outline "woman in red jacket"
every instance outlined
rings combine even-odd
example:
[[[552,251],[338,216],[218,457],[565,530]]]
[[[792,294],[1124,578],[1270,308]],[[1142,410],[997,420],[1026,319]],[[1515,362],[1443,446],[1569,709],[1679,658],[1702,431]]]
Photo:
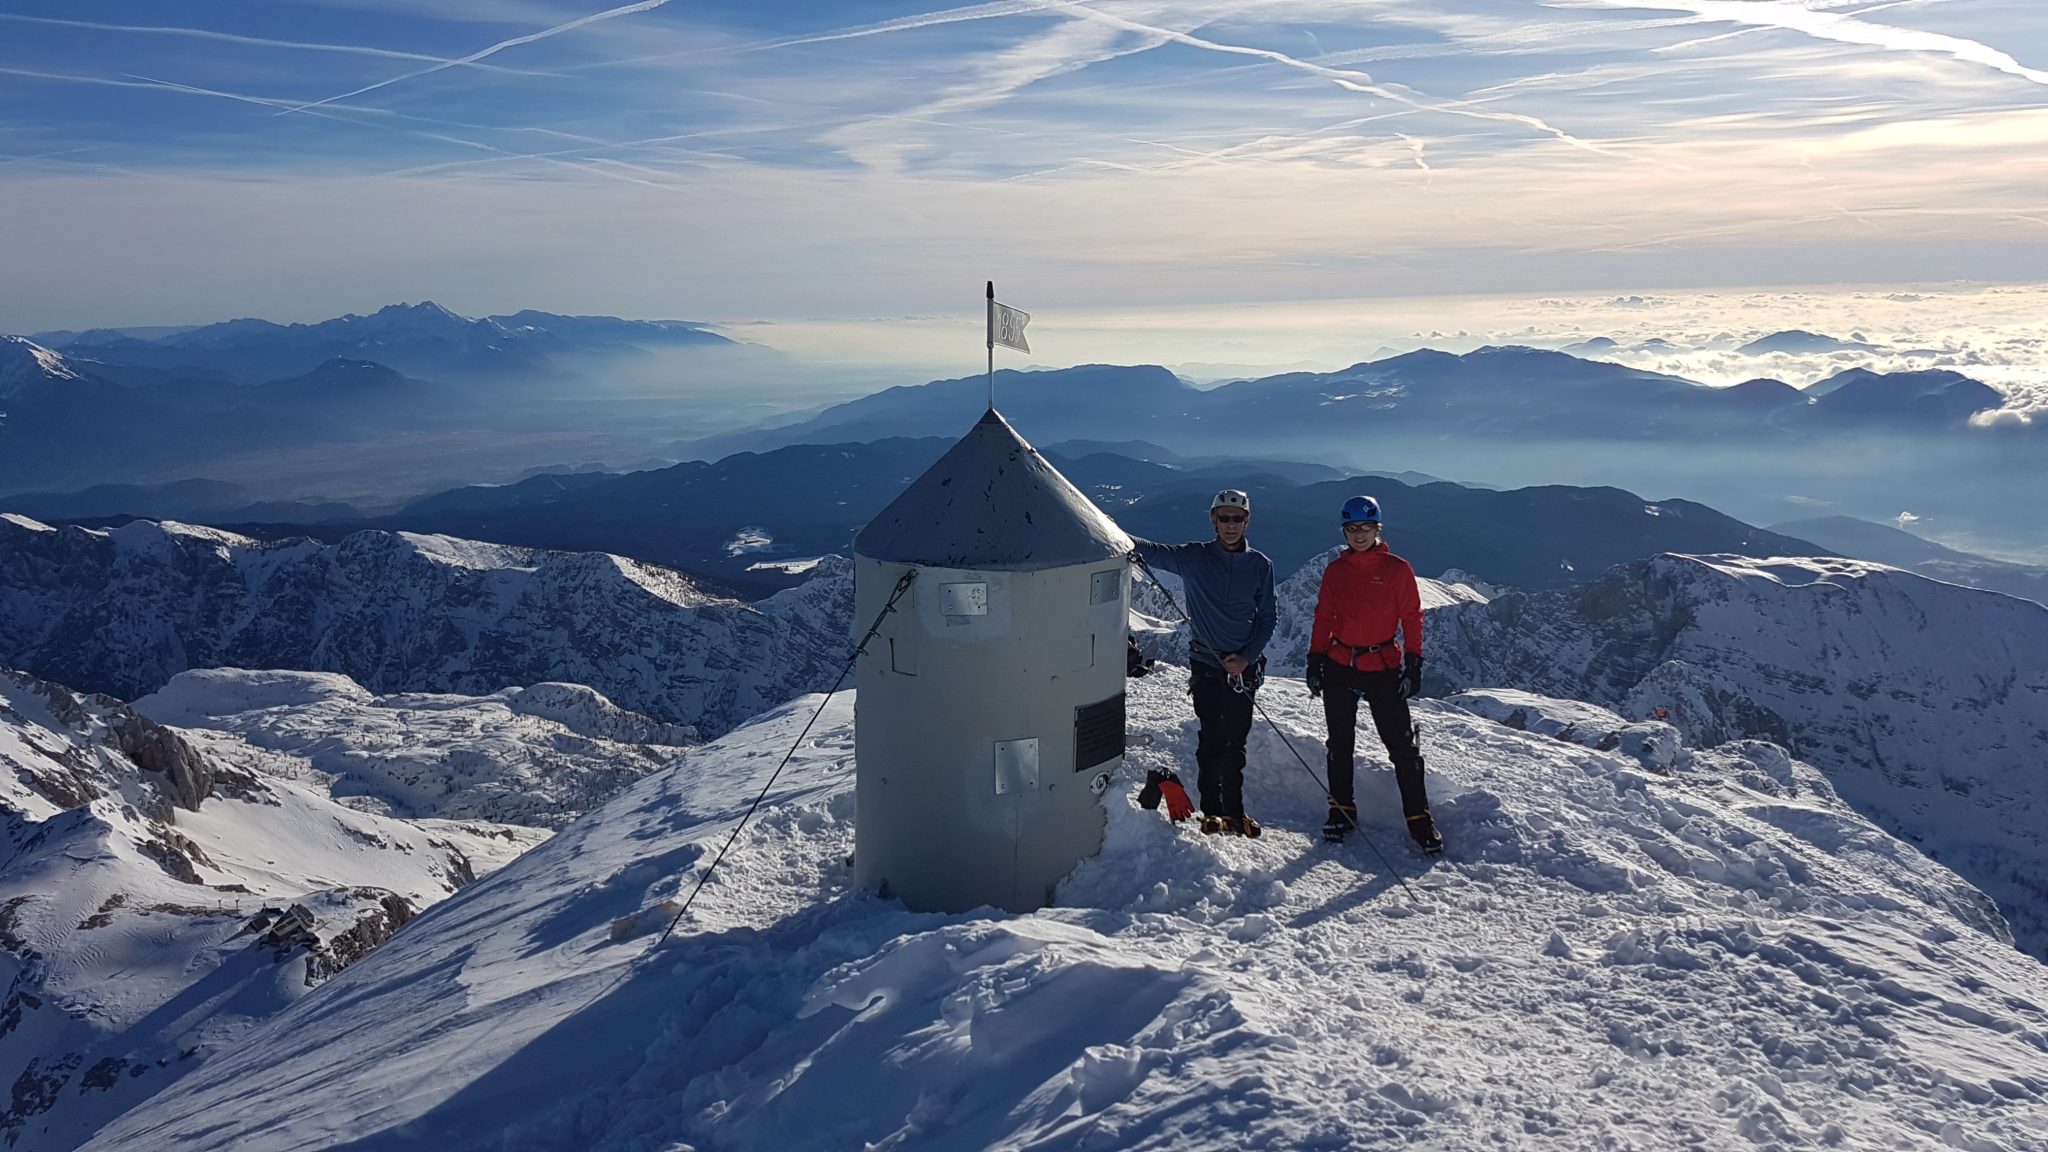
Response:
[[[1347,548],[1325,568],[1314,618],[1306,680],[1311,694],[1323,697],[1328,728],[1327,771],[1331,802],[1324,838],[1338,843],[1357,825],[1353,785],[1353,759],[1358,702],[1364,699],[1393,764],[1410,835],[1426,854],[1440,853],[1443,843],[1429,812],[1418,728],[1413,722],[1407,700],[1421,691],[1422,611],[1413,567],[1389,551],[1381,536],[1380,508],[1374,498],[1356,495],[1343,505],[1342,526]]]

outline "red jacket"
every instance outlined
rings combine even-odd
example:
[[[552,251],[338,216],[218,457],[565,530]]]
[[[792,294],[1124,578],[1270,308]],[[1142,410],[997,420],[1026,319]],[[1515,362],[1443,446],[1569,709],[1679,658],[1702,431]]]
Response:
[[[1364,670],[1395,669],[1402,666],[1402,653],[1420,656],[1422,649],[1422,613],[1418,588],[1411,564],[1390,552],[1383,540],[1366,552],[1347,548],[1325,568],[1313,621],[1310,652],[1327,654],[1334,663]],[[1384,643],[1389,645],[1375,653],[1358,653],[1355,665],[1350,647],[1363,648]],[[1391,644],[1399,627],[1401,647]]]

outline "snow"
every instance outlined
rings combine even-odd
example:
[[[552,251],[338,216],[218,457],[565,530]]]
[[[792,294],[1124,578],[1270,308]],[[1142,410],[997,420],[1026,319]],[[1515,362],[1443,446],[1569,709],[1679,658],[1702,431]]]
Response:
[[[1606,751],[1620,751],[1651,771],[1667,774],[1683,766],[1689,755],[1683,748],[1682,736],[1674,726],[1659,720],[1630,721],[1607,709],[1576,701],[1562,701],[1510,689],[1491,689],[1464,692],[1446,698],[1443,703],[1521,730]]]
[[[748,571],[759,571],[766,570],[779,571],[791,575],[800,575],[810,572],[818,566],[827,557],[802,557],[779,560],[759,561],[752,563],[748,566]]]
[[[336,698],[354,703],[369,703],[375,696],[348,677],[337,673],[222,668],[188,671],[176,675],[159,691],[134,702],[138,710],[161,723],[202,728],[212,719],[246,712],[314,705]]]
[[[259,748],[300,758],[334,798],[356,809],[407,818],[452,818],[557,828],[666,763],[698,739],[693,729],[659,722],[619,708],[587,686],[553,683],[509,689],[484,697],[420,693],[373,695],[345,676],[329,673],[216,669],[180,673],[160,692],[136,701],[133,708],[161,722],[231,734]]]
[[[775,543],[773,535],[764,527],[756,525],[742,527],[725,546],[727,555],[735,557],[749,553],[770,551]]]
[[[1999,900],[2026,952],[2048,958],[2048,791],[2048,608],[2026,600],[1935,581],[1882,564],[1831,558],[1666,555],[1618,566],[1582,588],[1507,597],[1431,613],[1427,684],[1457,688],[1510,688],[1597,704],[1639,721],[1656,718],[1658,710],[1696,746],[1757,737],[1784,744],[1827,773],[1846,800],[1870,818],[1954,868]]]
[[[365,530],[329,546],[305,540],[266,544],[184,526],[136,522],[110,533],[67,528],[51,532],[0,522],[0,554],[20,558],[0,607],[0,664],[40,669],[76,686],[131,698],[158,691],[178,672],[222,666],[307,669],[346,674],[374,692],[453,692],[476,695],[545,682],[585,683],[619,705],[670,723],[716,734],[794,695],[828,686],[844,658],[852,595],[851,564],[836,557],[819,562],[797,596],[782,594],[752,606],[712,595],[674,571],[602,553],[551,553],[438,537]]]
[[[421,555],[455,567],[478,570],[507,569],[530,571],[538,566],[540,554],[531,549],[489,543],[444,535],[398,532],[397,536]]]
[[[35,385],[61,381],[79,382],[85,378],[66,361],[62,355],[20,336],[0,335],[0,399],[9,399],[19,396]]]
[[[1355,1148],[1961,1147],[2024,1150],[2048,1145],[2048,968],[2014,950],[1985,895],[1849,809],[1815,769],[1758,740],[1689,749],[1659,773],[1632,756],[1529,730],[1620,720],[1525,694],[1521,730],[1474,714],[1475,700],[1418,704],[1446,858],[1424,861],[1405,847],[1390,770],[1368,758],[1359,785],[1364,836],[1335,849],[1317,842],[1324,797],[1273,728],[1255,730],[1247,792],[1269,832],[1257,841],[1203,837],[1133,804],[1146,767],[1191,769],[1193,726],[1177,674],[1131,682],[1132,757],[1107,795],[1107,845],[1062,885],[1057,906],[1034,914],[919,915],[851,887],[853,699],[838,695],[675,934],[613,941],[610,924],[683,895],[819,702],[803,697],[696,749],[453,899],[92,1140],[91,1149],[555,1149]],[[1259,698],[1296,752],[1317,761],[1321,711],[1297,681],[1275,677]]]
[[[259,543],[254,539],[218,529],[168,520],[160,521],[134,520],[124,525],[105,531],[105,536],[115,542],[123,551],[145,552],[153,556],[168,558],[172,553],[172,542],[179,538],[216,546],[226,555],[226,549],[256,547]]]
[[[186,741],[109,698],[83,696],[18,673],[0,672],[0,768],[6,853],[0,863],[0,978],[8,983],[0,1018],[0,1076],[15,1087],[0,1120],[7,1146],[54,1150],[73,1147],[106,1121],[241,1040],[257,1023],[283,1009],[382,939],[400,921],[546,838],[546,831],[468,821],[418,826],[342,807],[293,771],[271,771],[278,757],[212,740]],[[290,940],[270,939],[256,921],[294,904],[309,912],[307,932]]]
[[[41,532],[56,532],[55,528],[17,513],[0,513],[0,519],[26,531]]]

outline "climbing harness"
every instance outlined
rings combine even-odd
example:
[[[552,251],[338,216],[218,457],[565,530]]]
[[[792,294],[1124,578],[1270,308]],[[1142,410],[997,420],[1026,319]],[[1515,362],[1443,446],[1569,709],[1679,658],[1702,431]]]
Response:
[[[1191,646],[1199,645],[1220,663],[1223,657],[1196,635],[1193,622],[1174,596],[1159,580],[1140,555],[1134,552],[1128,557],[1145,575],[1188,627]],[[1303,769],[1334,806],[1334,798],[1326,784],[1267,713],[1252,691],[1239,688],[1251,701],[1258,714],[1277,735]],[[1364,832],[1352,816],[1351,827],[1372,851],[1412,900],[1419,900],[1419,896],[1388,858]],[[1264,660],[1262,656],[1259,666],[1263,668]]]
[[[1397,638],[1390,636],[1387,640],[1367,646],[1355,646],[1340,640],[1333,641],[1332,648],[1341,647],[1349,650],[1351,655],[1345,666],[1352,671],[1367,671],[1358,667],[1358,661],[1362,656],[1380,652],[1394,646]]]

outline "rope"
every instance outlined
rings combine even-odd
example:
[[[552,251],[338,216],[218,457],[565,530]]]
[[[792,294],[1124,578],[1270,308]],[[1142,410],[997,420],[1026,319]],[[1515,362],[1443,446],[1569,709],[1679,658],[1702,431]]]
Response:
[[[653,946],[657,949],[669,937],[733,845],[819,717],[869,643],[877,634],[886,616],[895,611],[895,605],[914,580],[918,571],[915,567],[906,569],[887,601],[842,668],[831,689],[827,692],[792,746],[786,753],[709,865],[699,876],[697,883]]]
[[[1339,811],[1364,843],[1368,846],[1412,900],[1420,900],[1415,891],[1371,838],[1364,833],[1354,814],[1337,807],[1327,785],[1308,763],[1258,701],[1255,692],[1238,687],[1238,691],[1247,696],[1260,716],[1281,740],[1302,768],[1323,792],[1335,811]],[[1223,656],[1197,636],[1194,623],[1173,595],[1159,580],[1141,556],[1134,551],[1129,558],[1146,576],[1188,627],[1191,646],[1198,645],[1221,663]]]

